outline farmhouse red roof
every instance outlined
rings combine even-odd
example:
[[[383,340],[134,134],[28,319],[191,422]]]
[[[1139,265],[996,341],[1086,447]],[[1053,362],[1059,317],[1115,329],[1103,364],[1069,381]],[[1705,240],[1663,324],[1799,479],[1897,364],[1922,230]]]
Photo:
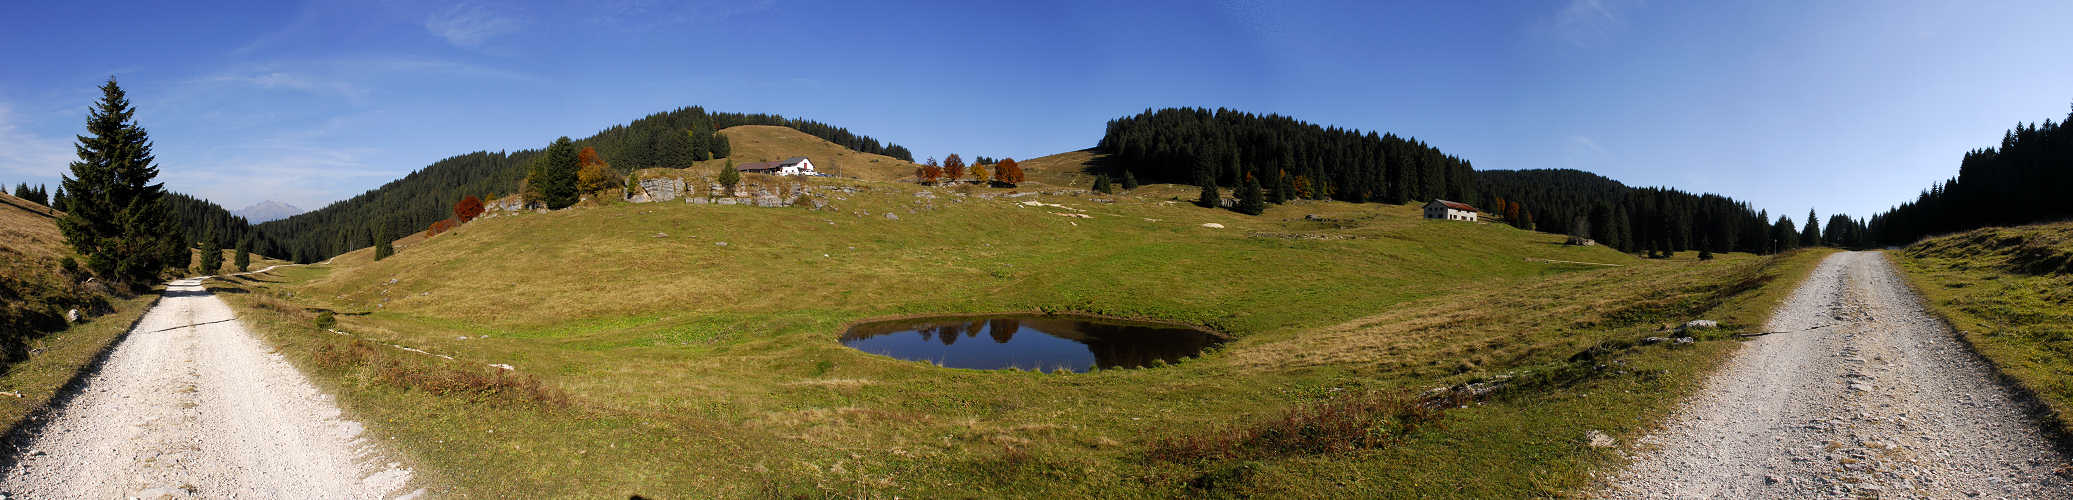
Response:
[[[1457,202],[1444,200],[1433,200],[1451,209],[1473,212],[1477,211],[1477,209],[1467,204]]]

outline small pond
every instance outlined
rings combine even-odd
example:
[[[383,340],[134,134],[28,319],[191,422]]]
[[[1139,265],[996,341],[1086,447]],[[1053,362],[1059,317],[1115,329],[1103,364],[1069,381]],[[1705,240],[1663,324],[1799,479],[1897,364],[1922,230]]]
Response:
[[[1171,364],[1223,341],[1220,337],[1188,327],[1093,318],[1032,315],[1003,316],[905,319],[857,324],[842,335],[841,343],[861,351],[900,359],[926,361],[945,367],[975,369],[1017,369],[1049,372],[1061,368],[1080,373],[1098,367],[1102,369],[1148,367],[1157,359]]]

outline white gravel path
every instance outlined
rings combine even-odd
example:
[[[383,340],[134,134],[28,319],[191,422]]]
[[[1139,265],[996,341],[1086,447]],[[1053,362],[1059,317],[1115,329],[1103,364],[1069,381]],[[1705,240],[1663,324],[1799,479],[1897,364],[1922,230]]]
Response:
[[[230,307],[201,288],[199,280],[174,281],[163,298],[112,351],[102,368],[28,442],[0,483],[6,498],[372,498],[421,495],[421,491],[405,491],[412,473],[363,435],[361,425],[344,418],[334,402],[263,342],[245,330]]]
[[[2067,477],[2068,458],[2055,451],[2025,407],[1995,382],[1988,366],[1929,314],[1884,256],[1874,252],[1848,252],[1827,257],[1771,319],[1765,331],[1788,331],[1752,339],[1710,380],[1704,390],[1633,450],[1633,463],[1594,496],[1618,498],[2073,498],[2073,485]]]

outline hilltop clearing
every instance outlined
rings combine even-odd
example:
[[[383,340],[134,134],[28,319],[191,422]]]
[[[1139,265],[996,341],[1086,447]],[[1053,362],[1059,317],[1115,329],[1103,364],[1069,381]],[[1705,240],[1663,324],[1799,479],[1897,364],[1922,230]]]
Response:
[[[1127,194],[1101,195],[1034,184],[1020,190],[805,178],[815,201],[784,208],[663,202],[500,214],[421,241],[380,262],[347,255],[327,265],[286,269],[231,284],[251,292],[222,294],[375,430],[393,436],[462,496],[574,496],[611,494],[994,496],[1294,495],[1338,490],[1354,496],[1474,497],[1552,495],[1586,484],[1586,472],[1618,457],[1587,444],[1590,430],[1626,436],[1670,409],[1733,344],[1710,333],[1691,343],[1652,341],[1663,324],[1705,317],[1750,330],[1813,262],[1814,254],[1642,260],[1601,247],[1565,247],[1563,238],[1499,225],[1422,219],[1416,206],[1296,201],[1254,217],[1174,201],[1193,186],[1152,185]],[[1222,347],[1168,367],[1066,374],[948,369],[857,352],[837,342],[846,324],[879,317],[978,312],[1072,312],[1206,326],[1230,339]],[[475,387],[426,382],[483,373],[512,373],[510,382]],[[340,335],[313,329],[310,308],[329,311]]]
[[[2060,431],[2073,434],[2073,223],[2061,222],[2002,228],[1989,228],[1926,239],[1893,254],[1929,307],[1944,318],[1959,332],[1959,337],[1993,363],[1999,373],[2047,406]]]
[[[454,203],[471,194],[488,200],[516,193],[519,181],[527,175],[527,165],[542,152],[538,148],[513,151],[481,151],[448,157],[361,194],[312,211],[254,226],[263,237],[278,244],[286,251],[273,254],[301,262],[319,261],[365,246],[377,238],[393,239],[425,230],[434,223],[451,217]],[[676,169],[732,156],[729,137],[714,131],[749,125],[775,126],[790,129],[835,145],[867,166],[876,155],[905,161],[912,155],[903,147],[823,123],[775,115],[713,112],[694,106],[652,114],[572,140],[576,148],[591,148],[619,174],[651,168]],[[750,152],[771,151],[771,155],[793,155],[797,152],[762,150],[753,145]]]
[[[880,181],[913,179],[916,163],[883,155],[858,152],[826,140],[788,127],[764,125],[744,125],[722,129],[718,133],[728,138],[733,151],[728,158],[703,161],[695,165],[701,169],[715,172],[730,159],[738,165],[756,162],[781,160],[801,156],[809,158],[821,173],[834,176]]]

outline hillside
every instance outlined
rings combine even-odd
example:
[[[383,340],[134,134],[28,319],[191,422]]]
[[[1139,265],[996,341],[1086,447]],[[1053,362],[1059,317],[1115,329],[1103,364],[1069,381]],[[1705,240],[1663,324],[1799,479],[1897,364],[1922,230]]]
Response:
[[[471,194],[487,199],[516,192],[528,161],[539,152],[538,148],[515,151],[480,151],[446,158],[361,194],[306,213],[253,226],[268,239],[279,243],[280,250],[268,252],[300,262],[314,262],[367,245],[377,237],[395,239],[422,230],[451,215],[452,204]],[[792,129],[850,151],[887,158],[912,157],[905,148],[827,124],[777,115],[711,112],[696,106],[652,114],[574,141],[577,147],[592,147],[621,174],[648,168],[681,168],[692,164],[698,151],[717,151],[697,139],[713,135],[715,131],[746,125],[778,126]],[[776,151],[794,140],[785,139],[761,151]],[[858,156],[860,163],[869,164],[870,156]],[[539,143],[545,145],[554,139],[542,137]]]
[[[1995,364],[1999,371],[2052,409],[2062,430],[2073,432],[2073,325],[2073,267],[2073,221],[2002,228],[1987,228],[1926,239],[1892,254],[1934,311],[1945,317],[1978,352]]]
[[[24,357],[24,342],[45,332],[64,328],[66,311],[78,307],[96,309],[107,304],[103,294],[92,287],[78,286],[76,278],[62,271],[61,260],[74,255],[55,223],[61,213],[39,204],[0,192],[0,258],[0,296],[0,359],[0,366]]]
[[[1637,259],[1602,247],[1563,247],[1560,237],[1496,225],[1423,220],[1415,206],[1305,201],[1277,206],[1258,218],[1175,203],[1160,186],[1118,196],[1006,196],[1014,191],[811,178],[827,209],[670,204],[619,204],[486,218],[406,247],[379,263],[352,252],[327,265],[288,269],[247,285],[256,293],[223,295],[293,354],[342,389],[341,401],[431,465],[453,473],[456,492],[481,496],[566,495],[597,490],[751,496],[868,491],[901,496],[1172,495],[1240,467],[1214,490],[1275,497],[1331,487],[1385,497],[1472,475],[1461,496],[1548,494],[1581,484],[1589,467],[1615,457],[1580,444],[1585,429],[1630,433],[1676,402],[1695,375],[1733,345],[1703,341],[1696,350],[1640,346],[1659,324],[1705,315],[1738,327],[1752,326],[1807,260],[1730,255],[1714,261]],[[856,352],[834,341],[846,323],[881,316],[1002,311],[1065,311],[1198,324],[1233,338],[1224,347],[1170,367],[1063,375],[945,369]],[[1403,435],[1403,443],[1347,455],[1262,447],[1253,459],[1158,458],[1180,446],[1271,423],[1274,415],[1532,369],[1570,366],[1575,356],[1649,371],[1649,378],[1582,370],[1449,415],[1444,426]],[[376,370],[383,365],[467,374],[486,364],[509,364],[518,378],[491,392],[434,388]],[[306,307],[336,311],[337,329],[358,337],[312,332]],[[1489,463],[1500,458],[1515,465],[1493,473],[1430,465]],[[407,346],[453,360],[415,355],[381,345]]]
[[[719,134],[728,137],[732,150],[728,159],[716,159],[695,163],[699,168],[717,171],[718,166],[731,159],[737,164],[782,160],[798,156],[808,156],[820,172],[836,176],[881,181],[913,178],[917,163],[878,154],[862,153],[788,127],[761,125],[744,125],[719,130]]]

